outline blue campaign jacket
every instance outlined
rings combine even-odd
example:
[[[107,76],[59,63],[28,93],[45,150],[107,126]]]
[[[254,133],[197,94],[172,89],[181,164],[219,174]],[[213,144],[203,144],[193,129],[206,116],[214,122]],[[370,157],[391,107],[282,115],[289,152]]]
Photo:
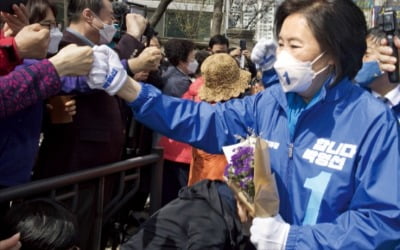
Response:
[[[390,249],[400,242],[400,153],[398,124],[390,110],[364,90],[345,79],[335,87],[321,90],[321,100],[301,114],[296,125],[293,138],[290,137],[287,116],[287,100],[279,84],[274,85],[257,95],[213,105],[164,96],[156,89],[148,85],[144,84],[136,100],[129,104],[136,119],[155,130],[167,136],[213,153],[220,153],[222,146],[237,143],[235,135],[245,136],[250,127],[269,142],[271,166],[276,175],[280,199],[280,214],[291,226],[285,249]]]

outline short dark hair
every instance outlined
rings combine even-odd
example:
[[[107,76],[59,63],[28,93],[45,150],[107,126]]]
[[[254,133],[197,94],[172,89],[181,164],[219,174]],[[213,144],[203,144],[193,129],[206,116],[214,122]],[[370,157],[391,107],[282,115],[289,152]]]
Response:
[[[228,38],[227,38],[223,35],[217,34],[219,35],[215,35],[210,39],[209,44],[209,48],[211,49],[215,44],[226,45],[229,49],[229,42]]]
[[[178,65],[180,61],[186,62],[189,55],[191,51],[195,50],[195,46],[193,42],[189,40],[177,39],[173,39],[169,40],[165,43],[164,48],[165,54],[168,60],[173,66],[177,66]]]
[[[28,11],[29,15],[29,23],[37,23],[45,19],[47,13],[47,9],[50,8],[56,18],[57,16],[57,9],[54,3],[49,0],[29,0],[26,7]]]
[[[99,14],[101,9],[104,7],[103,2],[102,0],[69,0],[67,15],[68,15],[69,22],[75,22],[79,20],[82,12],[85,8],[89,8],[91,10],[97,15]]]
[[[1,239],[7,238],[19,232],[21,236],[20,241],[22,245],[21,250],[67,250],[79,244],[79,241],[77,229],[77,222],[75,216],[60,204],[49,199],[35,199],[37,200],[26,201],[20,204],[13,206],[6,214],[0,228],[0,233]]]
[[[366,40],[367,28],[365,18],[363,13],[352,0],[286,0],[278,7],[275,18],[275,35],[278,37],[284,21],[289,15],[296,13],[303,14],[312,32],[322,49],[334,58],[335,64],[336,76],[335,83],[346,77],[353,79],[362,65],[362,59],[366,49]]]

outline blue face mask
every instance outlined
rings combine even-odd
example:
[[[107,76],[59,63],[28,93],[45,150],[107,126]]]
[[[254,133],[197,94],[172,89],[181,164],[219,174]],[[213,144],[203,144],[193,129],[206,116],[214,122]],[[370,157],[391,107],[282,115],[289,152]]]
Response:
[[[374,61],[364,62],[362,66],[362,67],[357,74],[354,79],[354,81],[364,88],[368,87],[373,81],[382,75],[383,75],[383,73],[380,69],[378,61]]]

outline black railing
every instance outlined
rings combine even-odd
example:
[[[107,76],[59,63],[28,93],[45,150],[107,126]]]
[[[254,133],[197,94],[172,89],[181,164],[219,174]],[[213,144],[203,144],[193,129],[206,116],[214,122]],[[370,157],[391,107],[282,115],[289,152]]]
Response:
[[[152,167],[152,173],[150,187],[150,214],[159,209],[161,205],[161,195],[163,162],[163,153],[162,149],[154,149],[152,154],[133,158],[124,161],[59,176],[31,182],[26,184],[0,190],[0,203],[11,201],[28,199],[39,195],[43,196],[44,193],[48,193],[50,197],[58,201],[71,200],[71,210],[74,212],[79,209],[78,196],[79,198],[79,186],[89,181],[96,184],[97,204],[95,214],[95,231],[93,236],[95,248],[100,250],[103,225],[131,199],[138,189],[140,181],[140,168],[148,167]],[[118,175],[119,180],[116,187],[111,199],[105,205],[104,196],[104,192],[106,177]],[[134,185],[128,187],[127,183],[133,181]]]

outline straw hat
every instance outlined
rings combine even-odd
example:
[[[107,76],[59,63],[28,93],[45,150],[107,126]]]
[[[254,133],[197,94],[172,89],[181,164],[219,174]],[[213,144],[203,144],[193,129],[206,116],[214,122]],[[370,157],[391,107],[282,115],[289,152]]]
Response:
[[[229,55],[225,53],[219,53],[210,56],[204,61],[201,67],[201,71],[205,82],[199,91],[199,96],[201,100],[209,102],[216,102],[225,101],[238,96],[242,93],[249,87],[249,83],[252,75],[247,71],[240,69],[236,61]]]

